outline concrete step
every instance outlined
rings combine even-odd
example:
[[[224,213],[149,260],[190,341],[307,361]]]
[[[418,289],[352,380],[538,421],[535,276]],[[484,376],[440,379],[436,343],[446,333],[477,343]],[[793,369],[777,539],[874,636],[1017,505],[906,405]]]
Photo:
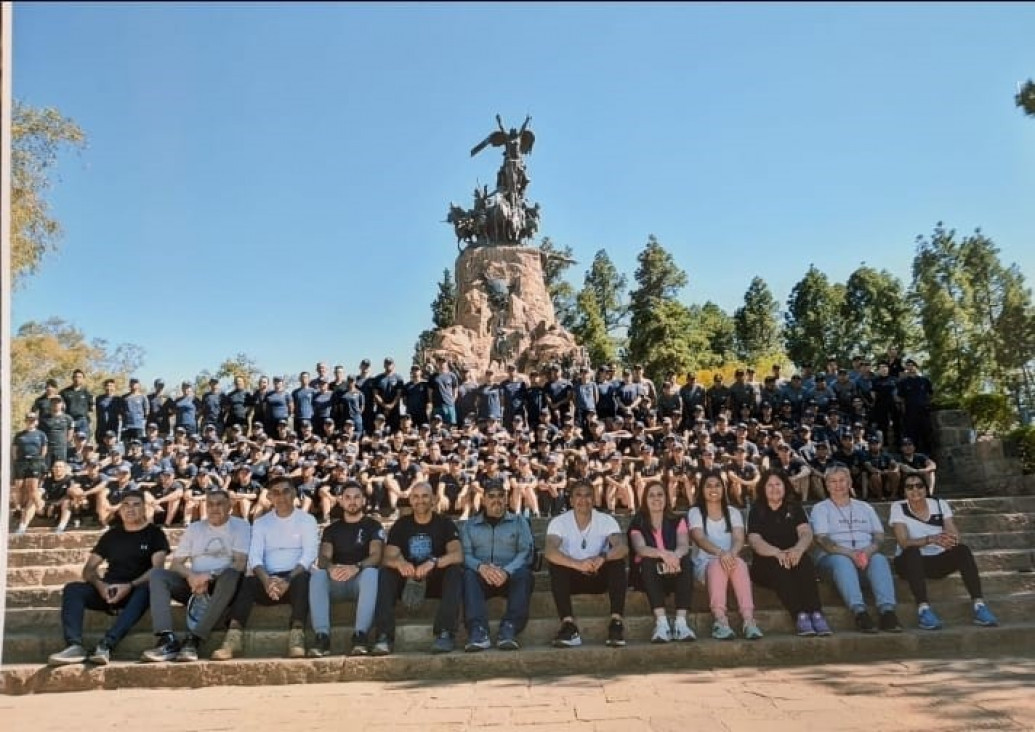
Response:
[[[529,645],[516,652],[489,651],[471,654],[456,652],[434,657],[422,651],[400,652],[388,657],[301,659],[297,660],[244,658],[226,662],[147,664],[117,661],[103,668],[89,665],[49,668],[35,664],[12,664],[0,670],[3,692],[13,694],[140,688],[275,685],[351,681],[406,681],[425,682],[429,679],[525,678],[571,674],[647,673],[672,668],[707,671],[719,667],[794,665],[944,657],[950,654],[989,657],[1035,653],[1035,624],[1022,623],[995,628],[955,626],[936,632],[909,630],[901,634],[866,635],[845,631],[823,639],[771,634],[758,642],[704,640],[694,643],[654,645],[633,639],[625,649],[605,648],[597,636],[590,636],[582,648],[558,649]]]
[[[63,584],[50,586],[11,588],[6,595],[8,612],[15,609],[37,609],[60,608]],[[1004,595],[1016,592],[1035,592],[1035,572],[993,571],[981,575],[984,592],[989,595]],[[955,574],[943,579],[929,581],[928,587],[931,600],[966,598],[966,592],[959,575]],[[543,572],[537,574],[532,600],[531,616],[537,615],[545,602],[547,615],[554,614],[548,574]],[[759,608],[780,607],[775,592],[753,584],[755,603]],[[820,582],[820,597],[825,604],[839,603],[835,588],[827,582]],[[707,612],[707,593],[704,586],[697,584],[694,591],[694,608]],[[352,603],[333,605],[333,617],[352,618]],[[895,576],[897,596],[904,598],[911,597],[907,582]],[[423,608],[412,613],[413,617],[433,617],[435,600],[429,600],[430,609]],[[576,603],[600,602],[602,614],[606,608],[606,599],[586,596],[576,598]],[[632,609],[644,594],[630,590],[627,596],[627,605]],[[504,607],[504,598],[490,598],[490,607]],[[182,609],[174,602],[174,617],[178,623]],[[260,606],[254,612],[263,613],[266,609]],[[7,621],[9,630],[12,617],[8,614]],[[580,610],[581,614],[587,614],[587,610]]]
[[[963,541],[974,550],[997,549],[1014,549],[1035,548],[1035,514],[1031,514],[1032,522],[1030,526],[1017,527],[999,519],[998,526],[987,532],[963,532]],[[44,568],[72,564],[84,564],[92,550],[87,547],[69,548],[29,549],[13,549],[8,552],[8,568]],[[881,549],[890,556],[894,554],[895,542],[890,530]],[[539,540],[536,545],[542,547],[545,541]],[[1029,514],[1017,514],[1026,518]]]
[[[8,629],[4,641],[4,658],[11,663],[43,662],[49,654],[64,647],[56,611],[16,610],[14,614],[24,613],[27,619],[38,613],[51,613],[50,617],[38,617],[39,625],[22,630]],[[267,622],[251,625],[245,632],[245,657],[273,657],[285,655],[287,641],[288,607],[265,608]],[[1028,622],[1035,603],[1035,593],[1018,593],[1011,595],[987,598],[989,605],[1004,625]],[[399,651],[420,651],[428,649],[433,639],[432,626],[428,620],[405,621],[400,616],[396,636],[396,644]],[[137,660],[142,651],[153,646],[155,639],[145,618],[120,644],[114,655],[121,660]],[[522,636],[522,642],[529,645],[549,645],[558,627],[556,614],[532,617]],[[783,609],[756,610],[756,620],[764,632],[776,635],[791,635],[794,631],[792,620]],[[971,621],[971,606],[969,600],[943,601],[936,609],[947,626],[969,625]],[[608,615],[580,616],[576,606],[576,616],[585,642],[602,643],[607,634]],[[626,633],[629,640],[648,640],[653,628],[653,619],[644,609],[637,615],[629,608],[626,617]],[[844,606],[825,606],[824,611],[835,632],[854,632],[854,618]],[[87,613],[87,643],[95,643],[111,619],[98,613]],[[691,613],[688,621],[700,638],[708,638],[713,619],[710,613]],[[915,628],[915,609],[912,603],[900,602],[897,611],[906,628]],[[333,627],[332,638],[335,649],[341,651],[352,628]],[[223,632],[213,634],[207,652],[217,647],[223,637]],[[731,625],[739,631],[741,620],[738,613],[730,612]],[[498,611],[489,617],[500,617]],[[280,619],[279,629],[274,623]]]
[[[975,516],[999,516],[1005,514],[1028,514],[1027,519],[1015,519],[1023,526],[1035,526],[1035,495],[1006,497],[953,498],[948,500],[958,518],[961,531],[985,532],[999,530],[998,524],[978,523],[972,527],[963,519]],[[36,524],[23,536],[10,535],[9,548],[13,550],[93,547],[103,532],[94,524],[80,529],[71,529],[61,535],[54,534],[52,530],[42,524]],[[539,539],[544,535],[549,519],[531,519],[533,532]],[[171,543],[175,545],[183,531],[182,526],[165,529]],[[879,516],[886,522],[890,508],[890,503],[873,504]],[[626,527],[631,517],[627,515],[616,516],[622,526]]]
[[[7,571],[8,588],[18,588],[59,585],[80,579],[83,564],[78,562],[51,566],[38,566],[26,567],[10,566]],[[975,550],[974,555],[980,571],[1029,571],[1035,568],[1035,548],[1019,548],[1017,549],[995,549]],[[745,550],[742,555],[749,563],[751,554],[750,550]],[[889,545],[885,547],[885,552],[890,554]]]

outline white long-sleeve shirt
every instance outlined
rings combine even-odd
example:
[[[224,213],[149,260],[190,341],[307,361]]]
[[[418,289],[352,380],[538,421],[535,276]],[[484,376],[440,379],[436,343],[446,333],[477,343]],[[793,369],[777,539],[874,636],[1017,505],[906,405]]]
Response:
[[[317,559],[319,540],[319,531],[317,523],[313,516],[296,508],[289,517],[281,518],[274,512],[267,513],[253,523],[248,560],[248,567],[252,569],[261,564],[269,574],[290,571],[297,565],[301,565],[308,570]]]

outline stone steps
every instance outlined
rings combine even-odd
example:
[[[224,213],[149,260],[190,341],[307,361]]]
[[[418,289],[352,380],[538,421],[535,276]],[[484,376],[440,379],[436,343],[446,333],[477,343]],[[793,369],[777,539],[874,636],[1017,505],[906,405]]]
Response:
[[[81,579],[82,563],[49,566],[8,567],[7,578],[9,588],[17,588],[60,585]],[[979,571],[1027,571],[1035,567],[1035,551],[1027,548],[1019,549],[994,549],[973,551]],[[749,550],[745,550],[742,555],[749,563],[751,554]],[[539,574],[545,579],[546,575],[545,571]],[[886,554],[889,547],[885,547]]]
[[[11,628],[14,621],[12,610],[30,609],[43,610],[60,608],[63,585],[12,588],[7,591],[7,628]],[[984,592],[989,595],[1001,595],[1016,592],[1035,592],[1035,572],[993,571],[981,575]],[[944,599],[966,598],[966,592],[958,573],[941,580],[928,580],[928,590],[932,602]],[[536,582],[532,597],[532,616],[536,615],[541,603],[545,604],[544,609],[552,615],[553,609],[548,573],[536,573]],[[754,601],[759,608],[780,608],[775,592],[753,584]],[[437,601],[430,598],[420,610],[407,611],[400,603],[398,617],[432,618]],[[353,615],[353,603],[332,604],[332,619],[351,619]],[[826,604],[838,604],[839,600],[835,589],[828,583],[820,581],[820,598]],[[701,584],[695,584],[693,608],[707,612],[707,592]],[[911,598],[907,582],[895,575],[896,590],[900,598]],[[643,593],[630,589],[627,596],[627,607],[637,607]],[[182,622],[183,607],[173,603],[173,617],[176,622]],[[576,596],[576,605],[598,602],[594,596]],[[257,605],[254,611],[256,620],[264,613],[277,611]],[[504,598],[489,598],[490,607],[504,607]],[[607,600],[600,595],[601,613],[606,610]],[[735,603],[731,593],[730,602]]]
[[[4,641],[4,658],[13,663],[25,663],[41,659],[63,647],[57,610],[12,611],[39,622],[36,626],[8,627]],[[267,622],[252,624],[245,631],[245,657],[281,657],[286,652],[288,607],[265,608]],[[1030,621],[1030,609],[1035,601],[1035,593],[1016,593],[987,599],[1003,626]],[[431,619],[404,621],[400,618],[396,635],[396,644],[399,651],[427,651],[433,638]],[[548,646],[559,626],[552,608],[533,617],[520,638],[525,645]],[[142,651],[153,646],[154,638],[146,621],[142,621],[120,644],[114,655],[120,660],[136,660]],[[576,605],[576,615],[585,643],[602,643],[606,637],[609,620],[605,604],[602,611],[596,606],[593,615],[581,615]],[[787,612],[781,609],[760,609],[755,612],[757,623],[765,632],[775,635],[794,635],[794,626]],[[653,628],[653,620],[644,605],[636,612],[627,607],[626,632],[628,640],[648,641]],[[938,603],[937,611],[947,626],[969,625],[971,621],[971,604],[966,598]],[[855,627],[852,613],[842,606],[825,606],[824,611],[835,633],[852,631]],[[86,643],[95,643],[111,619],[98,613],[88,613]],[[713,618],[709,613],[691,613],[688,621],[700,638],[707,638]],[[342,652],[351,629],[337,625],[332,628],[332,649]],[[915,611],[912,603],[900,602],[897,610],[906,628],[915,629]],[[730,622],[739,633],[741,621],[738,613],[730,611]],[[210,652],[222,639],[222,632],[214,634],[206,651]],[[498,609],[489,617],[498,618],[500,613]]]
[[[701,640],[695,643],[656,645],[634,640],[624,649],[606,648],[593,636],[582,648],[558,649],[530,645],[509,654],[494,650],[472,654],[458,652],[434,657],[424,652],[400,652],[388,657],[303,659],[298,660],[243,658],[221,663],[208,661],[191,664],[146,664],[117,661],[103,668],[88,665],[53,668],[32,664],[5,666],[0,675],[4,692],[10,694],[140,688],[273,685],[354,681],[382,682],[433,679],[523,678],[570,674],[648,673],[664,669],[684,669],[692,681],[692,673],[720,667],[764,666],[859,662],[874,659],[910,659],[955,656],[989,657],[1035,653],[1035,624],[1022,623],[996,628],[952,626],[937,632],[909,630],[901,634],[865,635],[846,631],[827,638],[800,638],[788,635],[770,635],[758,642]]]

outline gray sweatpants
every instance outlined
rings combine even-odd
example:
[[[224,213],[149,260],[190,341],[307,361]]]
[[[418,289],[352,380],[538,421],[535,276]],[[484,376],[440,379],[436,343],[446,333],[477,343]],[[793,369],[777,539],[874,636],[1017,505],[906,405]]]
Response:
[[[171,601],[174,599],[183,604],[188,602],[192,593],[189,585],[183,577],[168,569],[153,569],[150,576],[150,609],[154,633],[172,632]],[[234,598],[242,576],[241,572],[228,568],[220,573],[215,580],[209,582],[209,591],[212,597],[208,610],[192,634],[201,640],[205,640]]]

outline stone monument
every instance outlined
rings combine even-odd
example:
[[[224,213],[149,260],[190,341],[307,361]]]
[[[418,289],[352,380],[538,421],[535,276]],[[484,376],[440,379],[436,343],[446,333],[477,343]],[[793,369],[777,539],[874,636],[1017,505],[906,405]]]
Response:
[[[446,221],[453,225],[460,253],[456,262],[457,305],[452,326],[435,332],[430,352],[425,353],[425,361],[443,356],[453,364],[469,366],[479,377],[490,367],[499,376],[511,362],[524,374],[552,362],[571,367],[584,361],[584,353],[570,333],[559,324],[544,279],[542,250],[529,244],[538,231],[540,206],[529,202],[525,195],[529,181],[524,157],[531,152],[535,140],[527,116],[520,129],[507,129],[497,114],[497,128],[471,150],[472,158],[488,146],[503,147],[503,161],[497,173],[495,188],[490,191],[487,186],[474,189],[472,208],[466,209],[451,202]]]

